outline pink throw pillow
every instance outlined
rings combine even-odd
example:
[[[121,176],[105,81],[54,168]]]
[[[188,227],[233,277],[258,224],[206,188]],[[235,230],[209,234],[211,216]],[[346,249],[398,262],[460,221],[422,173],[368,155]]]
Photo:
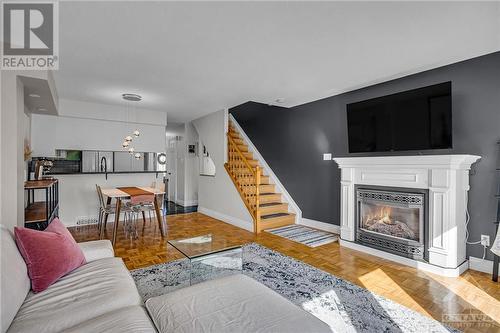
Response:
[[[32,290],[36,293],[46,289],[60,278],[77,268],[86,263],[83,252],[70,233],[60,220],[56,217],[43,232],[31,229],[19,227],[15,227],[14,232],[17,245],[27,265],[28,273],[31,280],[31,284]]]

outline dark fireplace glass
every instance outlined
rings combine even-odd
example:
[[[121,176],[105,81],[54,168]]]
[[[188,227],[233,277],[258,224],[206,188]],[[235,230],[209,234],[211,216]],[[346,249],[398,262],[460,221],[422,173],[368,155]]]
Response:
[[[373,201],[369,202],[361,202],[361,211],[360,228],[366,231],[382,234],[389,236],[420,242],[421,242],[420,218],[421,209],[417,208],[395,206],[384,203],[379,203]]]

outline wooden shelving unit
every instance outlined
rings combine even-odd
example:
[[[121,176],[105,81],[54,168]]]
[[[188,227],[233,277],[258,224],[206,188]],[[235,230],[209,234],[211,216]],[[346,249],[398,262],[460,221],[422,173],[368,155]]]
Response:
[[[25,182],[24,188],[27,193],[27,200],[25,210],[25,227],[40,230],[44,230],[48,225],[58,214],[59,204],[58,183],[58,179],[45,179],[43,180],[30,180]],[[46,200],[40,201],[35,201],[35,190],[45,191],[44,196],[38,196],[39,200],[44,198]]]

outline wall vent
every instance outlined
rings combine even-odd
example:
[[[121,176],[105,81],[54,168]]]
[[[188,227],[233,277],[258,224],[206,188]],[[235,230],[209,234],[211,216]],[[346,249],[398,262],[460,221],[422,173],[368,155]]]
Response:
[[[85,217],[78,217],[77,220],[76,224],[79,226],[90,225],[99,223],[97,217],[87,217],[83,216]]]

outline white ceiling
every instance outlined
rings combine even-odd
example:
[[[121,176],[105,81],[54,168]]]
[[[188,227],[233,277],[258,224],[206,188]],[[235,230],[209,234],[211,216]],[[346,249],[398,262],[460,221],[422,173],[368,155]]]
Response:
[[[251,100],[273,104],[277,98],[285,98],[284,106],[291,106],[390,79],[500,50],[500,2],[442,2],[183,2],[60,2],[60,69],[55,75],[58,92],[61,98],[116,104],[122,103],[120,96],[122,92],[140,93],[144,98],[139,107],[168,112],[169,121],[185,121]]]

